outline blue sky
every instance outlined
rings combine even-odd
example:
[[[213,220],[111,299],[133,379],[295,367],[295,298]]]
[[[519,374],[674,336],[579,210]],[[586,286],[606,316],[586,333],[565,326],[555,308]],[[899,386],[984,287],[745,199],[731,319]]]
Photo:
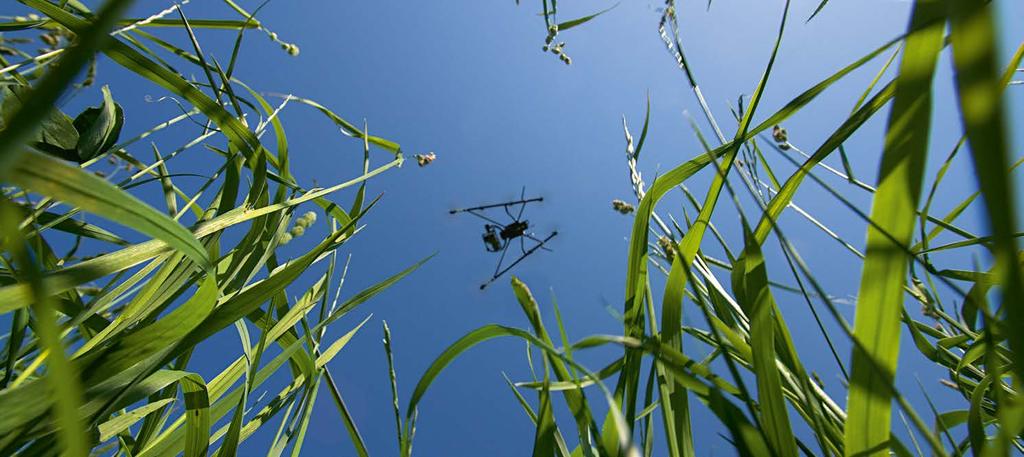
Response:
[[[371,133],[400,142],[407,156],[433,150],[438,161],[422,170],[412,162],[371,182],[368,191],[385,195],[366,220],[367,228],[341,251],[353,257],[344,295],[357,291],[436,251],[428,264],[333,327],[336,338],[372,312],[375,316],[330,366],[373,456],[397,453],[380,322],[385,319],[392,330],[402,405],[422,372],[444,347],[470,330],[488,323],[527,327],[505,277],[483,293],[477,289],[494,267],[494,256],[481,248],[479,220],[448,215],[448,209],[516,197],[522,186],[546,202],[526,210],[538,233],[559,230],[552,252],[532,256],[513,272],[533,288],[549,325],[554,325],[550,295],[556,295],[572,339],[595,333],[620,333],[621,325],[605,308],[621,311],[628,235],[632,219],[611,211],[611,199],[631,200],[621,116],[638,137],[647,95],[651,101],[651,128],[640,166],[647,180],[702,152],[685,118],[688,112],[712,138],[682,73],[675,66],[657,35],[659,1],[625,2],[587,25],[560,35],[574,63],[568,67],[540,49],[545,35],[538,2],[414,2],[281,0],[267,4],[259,17],[283,39],[300,45],[301,55],[292,58],[259,33],[248,37],[236,74],[258,91],[294,94],[316,100],[357,124],[366,119]],[[414,451],[418,455],[525,455],[532,447],[533,428],[501,378],[502,370],[518,381],[530,376],[523,345],[510,340],[489,342],[460,358],[441,376],[421,403]],[[803,23],[818,1],[796,0],[778,61],[755,120],[760,120],[821,79],[897,35],[905,28],[910,3],[897,0],[833,1],[815,21]],[[741,94],[750,95],[767,62],[782,10],[783,1],[717,0],[708,11],[703,1],[681,2],[682,41],[709,104],[729,137],[734,129],[728,109]],[[301,180],[330,184],[359,174],[362,144],[340,136],[328,121],[309,108],[293,105],[282,114],[291,143],[294,174]],[[859,261],[791,211],[783,217],[783,228],[831,294],[852,299],[859,284]],[[785,124],[793,143],[810,152],[844,119],[887,55],[841,82]],[[177,113],[173,103],[145,103],[144,96],[161,97],[161,90],[106,61],[99,72],[129,113],[131,133]],[[828,392],[841,402],[845,396],[822,341],[800,297],[781,293],[777,298],[802,354],[824,379]],[[928,181],[959,135],[947,56],[941,59]],[[304,448],[309,454],[353,455],[351,444],[324,388]],[[861,248],[865,226],[812,183],[806,184],[794,201]],[[846,145],[859,178],[873,184],[886,116],[878,115]],[[914,376],[947,408],[957,403],[935,381],[942,374],[919,362],[916,351],[905,354],[899,386],[925,411]],[[710,415],[697,412],[700,455],[732,455]],[[942,188],[937,208],[941,213],[958,202],[940,197],[963,195],[974,179],[967,161],[960,160]],[[210,31],[200,34],[205,50],[227,61],[233,33]],[[792,283],[774,240],[766,244],[771,279]],[[562,21],[613,5],[608,2],[562,3]],[[220,3],[195,1],[184,9],[192,17],[227,17]],[[715,221],[732,244],[740,240],[739,221],[726,208]],[[614,352],[600,350],[581,355],[583,363],[596,370],[612,359]],[[1014,2],[999,2],[1004,26],[1020,21],[1022,10]],[[200,347],[199,369],[215,373],[225,361]],[[257,453],[272,438],[272,426],[246,442],[243,453]],[[1024,32],[1019,26],[1003,30],[1004,61]],[[830,178],[852,200],[867,209],[870,196]],[[188,159],[188,167],[214,166],[210,155],[197,148]],[[658,207],[680,219],[682,199],[677,194]],[[686,184],[701,199],[709,176],[700,174]],[[165,1],[139,1],[136,10],[148,13],[166,7]],[[233,330],[205,347],[238,344]],[[1020,119],[1020,90],[1010,91],[1014,120]],[[964,226],[983,231],[976,210],[965,216]],[[793,168],[776,155],[771,163],[787,173]],[[690,306],[686,320],[703,324]],[[564,429],[570,422],[564,408],[558,417]],[[353,193],[344,191],[337,200],[350,201]],[[841,305],[851,321],[854,307]],[[664,282],[653,272],[656,290]]]

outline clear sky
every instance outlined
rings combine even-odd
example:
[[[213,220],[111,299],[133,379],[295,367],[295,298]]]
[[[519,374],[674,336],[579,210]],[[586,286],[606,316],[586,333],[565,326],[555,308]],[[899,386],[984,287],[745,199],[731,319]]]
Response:
[[[392,331],[402,406],[424,369],[447,345],[470,330],[489,323],[528,327],[505,277],[483,293],[477,286],[489,277],[496,257],[482,249],[480,220],[448,215],[448,209],[516,197],[521,187],[546,201],[526,211],[539,234],[558,229],[552,252],[532,256],[513,272],[533,288],[549,325],[554,325],[550,296],[556,294],[572,340],[594,333],[620,333],[621,325],[607,308],[621,312],[627,243],[632,219],[613,212],[611,199],[632,199],[624,157],[623,114],[638,137],[647,94],[651,101],[651,128],[640,166],[647,180],[702,152],[684,113],[692,114],[708,138],[712,136],[684,79],[657,36],[660,1],[628,1],[584,26],[561,35],[574,62],[568,67],[540,49],[545,35],[539,1],[384,2],[374,1],[276,0],[261,10],[260,19],[287,41],[298,43],[302,54],[292,58],[257,32],[248,37],[236,75],[258,91],[288,93],[317,100],[355,123],[368,122],[370,133],[400,142],[407,156],[432,150],[439,158],[421,170],[412,162],[371,182],[368,193],[385,195],[366,220],[367,228],[340,251],[353,256],[344,294],[351,294],[434,252],[440,253],[421,269],[333,326],[335,338],[373,312],[374,318],[329,366],[374,456],[397,453],[380,323],[386,319]],[[460,455],[521,456],[530,452],[534,429],[501,378],[502,370],[518,381],[530,376],[523,344],[500,340],[484,344],[457,360],[437,381],[421,403],[414,450],[417,456]],[[910,3],[894,0],[832,1],[817,19],[804,23],[818,0],[796,0],[775,70],[755,121],[761,120],[801,92],[904,30]],[[750,95],[766,64],[782,11],[782,0],[716,0],[708,10],[703,0],[681,2],[682,39],[701,88],[728,137],[735,130],[728,109],[741,94]],[[335,183],[360,173],[361,143],[339,136],[329,122],[309,108],[293,105],[284,112],[295,174],[304,182]],[[853,298],[859,284],[859,261],[801,218],[789,213],[782,218],[786,232],[833,296]],[[812,151],[847,115],[887,54],[843,81],[786,124],[793,144]],[[172,103],[144,103],[143,96],[164,96],[161,90],[105,61],[99,70],[129,114],[128,132],[137,132],[176,113]],[[779,306],[792,328],[799,353],[816,367],[834,399],[846,400],[837,375],[800,297],[778,292]],[[310,455],[353,455],[349,439],[325,389],[321,393],[304,449]],[[948,55],[940,61],[935,126],[927,180],[958,138]],[[865,226],[812,183],[806,183],[794,201],[861,248]],[[886,116],[878,115],[847,146],[858,178],[873,184]],[[901,366],[900,387],[925,412],[914,376],[946,407],[953,405],[934,368],[910,362]],[[711,415],[699,410],[695,417],[700,455],[732,455]],[[1004,31],[1004,55],[1022,41],[1021,7],[1001,2]],[[216,345],[238,345],[233,329],[200,349],[199,369],[216,374],[226,361],[217,359]],[[233,33],[208,31],[200,35],[206,51],[227,61]],[[974,179],[966,160],[946,180],[942,195],[963,195]],[[792,283],[774,240],[766,244],[771,279]],[[228,17],[221,3],[206,0],[184,6],[190,17]],[[562,2],[562,21],[613,5],[609,2]],[[732,243],[740,242],[737,220],[727,210],[715,222]],[[582,362],[595,370],[612,360],[613,351],[583,353]],[[275,425],[246,442],[243,455],[266,448]],[[214,157],[197,148],[189,156],[190,167],[214,166]],[[832,179],[851,199],[867,208],[869,195]],[[701,199],[709,176],[701,174],[686,184]],[[164,0],[138,1],[137,11],[152,12],[168,6]],[[676,195],[659,208],[679,219],[681,199]],[[559,422],[572,439],[569,416],[559,403]],[[982,231],[975,212],[969,213],[963,225]],[[1019,121],[1020,91],[1015,89],[1011,104]],[[688,302],[686,320],[704,325]],[[958,202],[940,199],[936,206],[941,213]],[[778,170],[792,171],[787,161],[773,157]],[[854,306],[842,305],[852,321]],[[652,272],[657,291],[662,279]]]

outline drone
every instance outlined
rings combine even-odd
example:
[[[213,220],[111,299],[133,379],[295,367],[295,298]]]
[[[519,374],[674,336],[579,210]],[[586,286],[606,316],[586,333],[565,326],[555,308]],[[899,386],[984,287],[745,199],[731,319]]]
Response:
[[[522,219],[527,204],[543,202],[543,197],[525,198],[525,188],[524,186],[519,200],[484,205],[468,208],[450,210],[449,214],[467,213],[486,221],[482,238],[486,252],[501,253],[492,277],[480,286],[480,290],[484,289],[527,257],[539,250],[552,251],[544,245],[557,235],[558,231],[554,231],[541,240],[533,233],[528,231],[530,227],[529,221]],[[518,239],[521,253],[519,257],[503,268],[506,255],[509,247]],[[503,223],[482,213],[487,210],[494,210],[501,208],[511,221]],[[527,248],[527,239],[533,245]],[[517,206],[519,211],[513,216]]]

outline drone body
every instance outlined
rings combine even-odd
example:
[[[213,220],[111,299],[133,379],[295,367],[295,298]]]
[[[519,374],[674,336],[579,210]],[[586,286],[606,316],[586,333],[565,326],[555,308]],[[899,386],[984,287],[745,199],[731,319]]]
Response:
[[[556,236],[558,232],[553,232],[544,239],[539,238],[529,231],[530,227],[529,221],[521,219],[527,204],[544,201],[542,197],[526,199],[524,186],[520,200],[478,206],[470,208],[450,210],[450,214],[467,213],[487,221],[482,238],[487,252],[501,253],[492,277],[480,286],[482,290],[527,257],[539,249],[550,250],[543,245]],[[521,256],[503,268],[503,263],[508,249],[515,240],[519,241]],[[503,223],[482,213],[488,210],[494,210],[501,208],[511,221]],[[518,206],[518,213],[514,217],[510,210]],[[534,245],[527,250],[526,244],[527,239]]]

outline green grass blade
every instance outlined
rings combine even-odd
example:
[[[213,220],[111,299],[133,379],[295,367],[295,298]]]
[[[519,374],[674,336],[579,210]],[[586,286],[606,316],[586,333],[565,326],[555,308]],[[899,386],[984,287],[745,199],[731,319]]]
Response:
[[[895,88],[894,84],[889,84],[842,123],[816,151],[786,181],[782,187],[769,203],[755,230],[755,237],[760,245],[764,243],[771,231],[775,221],[792,200],[804,178],[810,173],[814,166],[822,161],[863,125],[867,121],[890,101],[895,94]]]
[[[821,0],[821,1],[810,16],[808,17],[807,22],[811,21],[811,20],[821,12],[827,4],[829,0]]]
[[[69,164],[41,153],[29,152],[13,164],[11,182],[22,187],[81,208],[127,226],[165,242],[184,253],[204,268],[211,268],[209,256],[193,234],[172,219],[104,180]]]
[[[528,287],[517,278],[513,276],[511,283],[515,296],[538,338],[549,346],[555,346],[542,321],[539,308],[537,303]],[[582,447],[589,447],[589,431],[593,420],[587,400],[581,391],[573,390],[567,390],[562,393],[576,421],[578,435]],[[562,382],[577,379],[569,371],[561,360],[545,355],[546,364],[550,364],[557,380]]]
[[[673,379],[672,374],[667,372],[661,364],[657,364],[659,398],[666,435],[669,456],[695,456],[694,451],[687,390]],[[682,350],[682,308],[686,282],[685,272],[681,262],[681,256],[677,251],[673,258],[662,301],[661,340],[674,349]]]
[[[538,416],[538,420],[536,426],[533,451],[532,453],[533,457],[551,457],[555,455],[556,448],[555,433],[556,429],[551,402],[550,390],[548,388],[550,378],[547,358],[544,359],[545,369],[544,381],[541,389],[538,394],[539,399]]]
[[[368,316],[354,328],[334,342],[325,350],[321,354],[316,360],[316,364],[317,368],[323,367],[328,363],[340,352],[362,327],[372,316],[372,314]]]
[[[198,374],[190,374],[181,378],[181,384],[186,410],[186,434],[185,457],[205,457],[207,453],[211,425],[209,411],[209,401],[207,388],[203,379]]]
[[[596,13],[575,19],[567,21],[562,22],[557,25],[557,30],[561,32],[588,22],[593,19],[615,8],[619,4],[617,3],[611,7],[605,9]]]
[[[123,432],[136,423],[151,413],[158,410],[175,401],[172,397],[148,403],[131,411],[129,411],[99,425],[98,429],[100,433],[100,441],[106,441]]]
[[[930,126],[932,81],[938,54],[943,45],[944,5],[936,1],[920,0],[915,3],[903,57],[900,66],[880,170],[880,183],[872,203],[871,220],[875,223],[868,228],[868,241],[854,323],[854,336],[860,344],[854,348],[844,441],[846,455],[884,455],[890,445],[891,401],[899,347],[900,323],[907,263],[904,252],[909,246],[913,233],[915,212],[922,188],[922,175],[926,158]]]
[[[687,266],[693,261],[700,246],[721,191],[739,150],[748,137],[752,120],[770,76],[782,39],[789,10],[789,1],[786,1],[773,50],[763,73],[755,89],[748,108],[745,112],[732,142],[722,145],[724,160],[720,165],[709,189],[697,220],[681,241],[679,248],[683,266]],[[647,275],[646,245],[647,241],[647,226],[653,211],[653,206],[665,191],[656,192],[654,188],[660,183],[660,178],[642,202],[636,216],[631,244],[626,286],[626,294],[624,310],[626,336],[637,338],[642,336],[642,303]],[[617,399],[624,402],[625,416],[629,422],[635,417],[635,404],[640,375],[640,361],[635,352],[627,349],[625,366],[616,388]],[[717,158],[717,150],[707,154],[709,162]],[[674,176],[669,181],[673,187],[679,183]],[[643,227],[643,234],[638,236],[637,227]],[[606,435],[610,421],[606,419],[605,424]]]
[[[314,406],[318,396],[317,394],[320,387],[321,383],[317,382],[313,384],[312,391],[308,394],[301,410],[302,412],[299,421],[299,427],[294,437],[295,443],[292,449],[292,457],[299,457],[301,452],[303,443],[308,430],[309,424],[314,411]]]
[[[638,452],[633,445],[628,431],[629,427],[615,406],[615,401],[610,390],[599,380],[598,376],[572,360],[567,358],[554,348],[530,333],[520,329],[493,324],[489,324],[474,330],[464,335],[445,349],[430,365],[421,377],[413,391],[406,410],[406,421],[414,417],[417,406],[431,385],[446,367],[456,359],[463,352],[483,342],[500,337],[515,337],[530,343],[541,350],[552,358],[556,358],[563,363],[571,366],[590,379],[601,389],[610,408],[616,428],[614,432],[618,438],[621,450],[627,457],[639,456]],[[615,341],[621,341],[620,337]]]
[[[785,403],[781,378],[776,362],[776,330],[778,326],[777,309],[769,288],[765,261],[758,243],[744,220],[743,222],[745,246],[743,254],[734,265],[733,276],[734,289],[740,304],[750,314],[750,345],[752,349],[753,369],[756,378],[761,417],[760,423],[764,429],[765,438],[776,456],[796,457],[797,449]]]
[[[395,419],[397,443],[400,451],[400,455],[406,456],[411,454],[411,443],[407,443],[405,439],[406,434],[403,428],[399,400],[396,371],[394,368],[394,361],[392,347],[391,332],[385,320],[383,323],[383,343],[388,364],[388,374],[390,383],[392,400],[392,409]]]

